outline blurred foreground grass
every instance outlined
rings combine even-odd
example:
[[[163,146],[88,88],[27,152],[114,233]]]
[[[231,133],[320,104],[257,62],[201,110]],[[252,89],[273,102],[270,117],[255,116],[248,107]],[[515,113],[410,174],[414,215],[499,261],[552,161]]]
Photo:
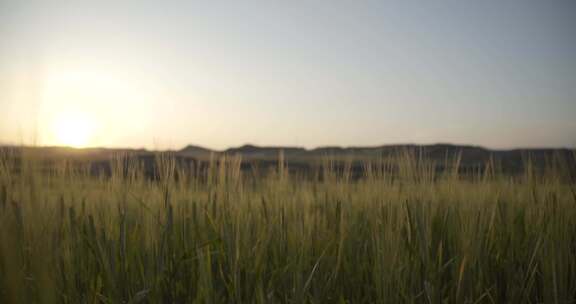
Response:
[[[241,173],[239,158],[215,160],[203,174],[182,171],[170,157],[158,156],[157,179],[144,177],[137,162],[125,157],[118,157],[111,177],[95,177],[62,163],[49,172],[39,170],[35,159],[24,159],[15,174],[15,160],[6,154],[0,163],[0,303],[576,303],[576,197],[574,184],[565,180],[561,166],[550,168],[543,174],[535,174],[528,165],[524,176],[508,177],[489,170],[471,177],[460,177],[456,171],[437,173],[432,165],[408,155],[391,160],[366,164],[364,177],[353,181],[345,172],[332,172],[328,162],[320,178],[305,179],[289,175],[283,164],[265,177]],[[398,168],[393,175],[384,169],[390,166]]]

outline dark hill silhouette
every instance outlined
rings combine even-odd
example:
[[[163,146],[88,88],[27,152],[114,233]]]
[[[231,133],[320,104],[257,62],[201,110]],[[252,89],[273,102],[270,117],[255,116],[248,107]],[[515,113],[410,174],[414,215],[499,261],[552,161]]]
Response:
[[[284,155],[284,157],[288,157],[300,155],[304,154],[308,151],[306,149],[299,147],[279,147],[269,146],[261,147],[253,145],[248,144],[237,148],[230,148],[224,151],[224,153],[229,154],[239,154],[246,158],[251,159],[266,158],[264,159],[277,158],[282,152]]]
[[[200,167],[204,166],[211,156],[217,158],[223,155],[240,155],[243,160],[243,169],[256,167],[261,168],[270,168],[276,166],[281,152],[290,169],[306,172],[318,164],[322,158],[329,157],[335,160],[337,165],[352,160],[352,169],[358,176],[363,169],[363,162],[367,160],[374,160],[407,153],[417,158],[425,159],[436,163],[438,170],[444,170],[445,164],[451,164],[458,158],[461,171],[469,172],[478,172],[483,170],[489,163],[503,173],[516,174],[523,172],[526,163],[529,159],[535,168],[541,169],[554,162],[572,175],[576,175],[576,153],[574,149],[559,148],[492,150],[477,146],[442,144],[422,145],[409,144],[366,147],[341,147],[333,146],[310,149],[295,147],[245,145],[220,151],[193,145],[189,145],[180,150],[159,152],[140,149],[111,149],[101,148],[79,149],[60,147],[20,147],[8,146],[0,147],[0,156],[10,154],[20,156],[41,158],[48,164],[64,159],[80,162],[90,161],[95,171],[104,171],[108,172],[112,161],[118,154],[128,154],[142,161],[149,172],[153,172],[155,165],[154,156],[158,153],[168,153],[176,158],[178,164],[185,164]]]
[[[199,159],[209,159],[213,153],[216,157],[219,152],[206,148],[199,146],[193,145],[189,145],[184,148],[176,152],[178,154],[184,156],[193,157]]]

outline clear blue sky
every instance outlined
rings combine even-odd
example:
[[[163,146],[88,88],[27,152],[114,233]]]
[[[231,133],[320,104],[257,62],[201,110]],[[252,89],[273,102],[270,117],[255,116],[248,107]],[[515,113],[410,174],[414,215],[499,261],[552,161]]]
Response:
[[[91,129],[86,145],[177,148],[190,143],[219,148],[243,144],[316,146],[327,145],[367,145],[446,142],[481,145],[494,148],[549,146],[576,147],[576,0],[392,1],[25,1],[0,0],[0,143],[32,142],[49,145],[64,143],[61,128]],[[76,120],[90,121],[88,127]]]

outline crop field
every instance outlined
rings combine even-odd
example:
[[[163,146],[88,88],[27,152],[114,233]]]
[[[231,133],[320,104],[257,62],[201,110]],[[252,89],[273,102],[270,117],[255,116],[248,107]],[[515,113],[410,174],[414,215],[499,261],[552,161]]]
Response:
[[[538,171],[527,164],[523,175],[508,176],[491,169],[462,177],[457,170],[434,171],[435,165],[410,155],[366,163],[363,177],[352,180],[347,172],[333,171],[328,160],[318,176],[305,178],[291,175],[281,160],[275,170],[265,175],[247,174],[240,170],[240,157],[214,159],[205,171],[186,172],[168,156],[158,156],[156,176],[152,178],[144,175],[138,163],[123,155],[116,159],[111,176],[95,176],[63,162],[48,171],[39,169],[39,161],[33,158],[17,160],[6,154],[0,163],[0,303],[576,303],[576,187],[560,164]]]

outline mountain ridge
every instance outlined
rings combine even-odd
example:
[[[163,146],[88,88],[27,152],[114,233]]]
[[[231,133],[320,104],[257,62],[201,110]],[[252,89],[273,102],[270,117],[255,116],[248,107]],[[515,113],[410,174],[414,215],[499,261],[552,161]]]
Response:
[[[189,145],[179,150],[153,151],[142,149],[97,148],[78,149],[62,147],[32,147],[0,146],[0,160],[6,156],[14,156],[18,158],[34,157],[50,161],[67,160],[97,163],[96,167],[109,168],[111,163],[120,155],[130,155],[146,163],[149,168],[153,168],[155,163],[155,155],[166,153],[173,155],[179,164],[192,164],[201,165],[225,155],[230,156],[241,156],[243,168],[247,170],[254,165],[261,168],[271,168],[277,166],[281,155],[290,168],[296,168],[301,171],[308,171],[322,160],[327,157],[341,165],[347,162],[353,162],[353,170],[361,173],[366,162],[375,160],[409,154],[416,158],[426,159],[442,167],[457,160],[460,167],[464,170],[470,170],[481,171],[488,166],[495,166],[508,173],[515,174],[523,172],[529,159],[535,168],[543,169],[552,163],[556,166],[568,171],[576,178],[576,150],[567,148],[518,148],[507,150],[495,150],[473,145],[461,145],[440,143],[424,145],[412,144],[403,144],[362,147],[348,147],[328,146],[309,149],[298,147],[272,146],[259,146],[248,144],[223,150],[215,150],[195,145]]]
[[[475,151],[490,153],[536,152],[550,152],[557,151],[572,152],[576,153],[576,148],[562,147],[528,147],[506,148],[492,148],[476,145],[443,143],[425,144],[416,144],[408,143],[406,144],[388,144],[373,146],[320,146],[313,148],[309,148],[294,146],[262,146],[251,144],[246,144],[236,147],[230,147],[222,150],[214,149],[203,146],[190,144],[180,149],[172,150],[150,150],[143,148],[117,148],[97,147],[77,148],[62,146],[36,146],[0,145],[0,152],[20,150],[31,151],[35,150],[53,153],[76,154],[104,153],[109,152],[144,153],[162,153],[166,152],[191,156],[194,154],[226,154],[277,153],[281,152],[288,153],[317,154],[343,154],[353,152],[398,151],[403,150],[451,151],[460,151],[464,152]]]

